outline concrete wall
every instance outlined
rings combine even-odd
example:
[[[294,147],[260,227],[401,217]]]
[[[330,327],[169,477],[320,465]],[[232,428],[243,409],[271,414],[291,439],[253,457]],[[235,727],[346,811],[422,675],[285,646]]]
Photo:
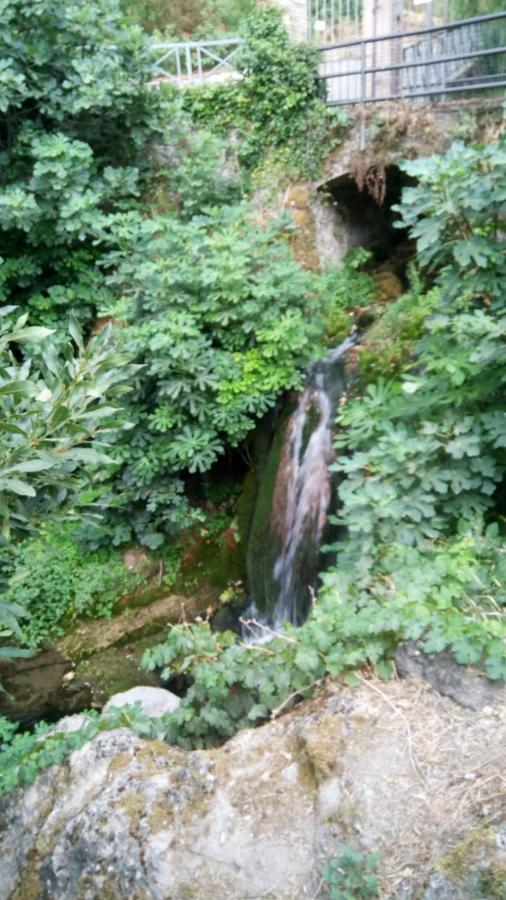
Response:
[[[266,5],[272,5],[276,6],[282,10],[285,24],[292,40],[299,42],[307,40],[309,31],[308,28],[308,4],[307,0],[265,0]]]

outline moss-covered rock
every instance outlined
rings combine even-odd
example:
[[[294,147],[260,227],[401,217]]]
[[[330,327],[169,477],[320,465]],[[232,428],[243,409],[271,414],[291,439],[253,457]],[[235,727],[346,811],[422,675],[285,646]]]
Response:
[[[448,854],[441,859],[424,895],[424,900],[506,900],[506,825],[498,826],[489,826],[485,825],[471,831],[465,838],[457,843]]]

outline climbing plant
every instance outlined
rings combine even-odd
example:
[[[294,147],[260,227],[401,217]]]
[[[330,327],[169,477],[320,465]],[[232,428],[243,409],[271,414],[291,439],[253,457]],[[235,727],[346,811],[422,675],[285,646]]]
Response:
[[[184,91],[184,103],[195,122],[221,134],[232,133],[237,136],[237,154],[240,162],[247,171],[266,163],[265,156],[274,151],[285,176],[295,175],[311,177],[317,174],[323,155],[339,142],[339,135],[349,120],[343,111],[329,111],[319,96],[316,50],[308,45],[295,44],[290,41],[277,9],[265,8],[250,18],[245,33],[245,47],[238,61],[238,67],[247,77],[227,85],[206,86]]]

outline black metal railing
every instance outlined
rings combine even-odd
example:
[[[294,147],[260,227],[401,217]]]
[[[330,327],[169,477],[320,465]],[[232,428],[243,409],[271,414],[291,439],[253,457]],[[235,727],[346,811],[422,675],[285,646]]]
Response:
[[[321,54],[319,77],[326,85],[326,100],[329,105],[345,105],[406,98],[432,97],[490,89],[498,89],[506,86],[506,10],[500,12],[458,21],[443,25],[334,44],[328,44],[319,48]]]

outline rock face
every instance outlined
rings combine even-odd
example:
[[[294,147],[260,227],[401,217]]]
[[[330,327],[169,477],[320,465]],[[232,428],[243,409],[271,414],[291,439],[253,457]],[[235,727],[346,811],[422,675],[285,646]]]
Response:
[[[300,705],[288,715],[261,728],[242,732],[220,749],[197,752],[170,747],[158,741],[145,742],[126,729],[101,733],[63,764],[41,774],[35,783],[3,799],[0,811],[0,896],[6,900],[233,900],[267,897],[289,900],[327,896],[320,874],[325,864],[339,853],[339,842],[384,855],[380,897],[418,898],[459,897],[454,884],[464,884],[466,860],[479,861],[481,884],[500,885],[499,819],[504,807],[504,748],[506,744],[506,710],[503,705],[476,715],[437,695],[422,682],[408,680],[386,683],[365,681],[356,689],[331,683],[313,700]],[[479,828],[482,834],[479,854],[464,852],[459,870],[457,860],[459,843]],[[504,896],[500,893],[476,894],[477,898]],[[482,848],[494,847],[490,861]],[[443,887],[455,893],[434,893]]]
[[[9,662],[1,661],[0,666],[0,680],[4,689],[0,696],[0,714],[28,725],[42,717],[62,716],[81,710],[91,705],[92,697],[91,686],[85,681],[74,677],[71,664],[53,648],[48,648],[29,658],[17,658]]]
[[[423,679],[442,695],[450,697],[457,703],[466,708],[477,711],[487,706],[492,706],[498,703],[506,704],[506,686],[502,683],[490,681],[476,670],[467,670],[457,663],[449,652],[430,654],[424,653],[416,642],[406,642],[398,648],[395,657],[397,671],[402,677],[413,676]]]

